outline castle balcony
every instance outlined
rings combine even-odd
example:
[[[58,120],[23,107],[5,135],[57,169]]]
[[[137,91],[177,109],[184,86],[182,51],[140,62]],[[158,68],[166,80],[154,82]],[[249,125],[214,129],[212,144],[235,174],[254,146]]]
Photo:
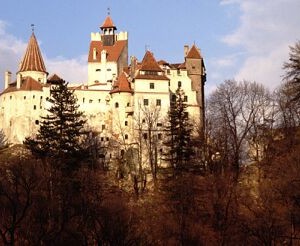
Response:
[[[126,106],[125,111],[125,113],[132,114],[134,110],[132,106]]]

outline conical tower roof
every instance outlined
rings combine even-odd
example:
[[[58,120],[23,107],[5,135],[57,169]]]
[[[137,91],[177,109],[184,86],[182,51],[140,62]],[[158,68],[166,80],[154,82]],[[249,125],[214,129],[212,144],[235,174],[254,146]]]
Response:
[[[103,23],[101,27],[101,31],[102,30],[106,28],[114,28],[115,31],[117,29],[112,20],[110,16],[111,15],[108,15]]]
[[[39,71],[47,73],[46,70],[39,46],[38,44],[35,36],[33,32],[32,34],[27,47],[26,52],[20,65],[19,72],[28,71]]]

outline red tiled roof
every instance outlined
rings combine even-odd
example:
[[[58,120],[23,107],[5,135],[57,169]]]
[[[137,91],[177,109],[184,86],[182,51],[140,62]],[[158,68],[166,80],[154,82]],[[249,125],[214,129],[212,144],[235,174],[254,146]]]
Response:
[[[107,16],[101,27],[101,31],[102,30],[105,28],[114,28],[116,31],[116,26],[114,25],[112,20],[110,16]]]
[[[61,78],[56,74],[52,74],[52,75],[48,77],[48,81],[59,81],[63,79]]]
[[[19,72],[26,71],[37,71],[46,72],[46,70],[42,56],[34,33],[32,33],[27,47],[26,52],[21,62]]]
[[[118,42],[117,40],[113,46],[103,46],[103,45],[102,41],[91,41],[90,46],[89,54],[88,58],[88,62],[101,62],[101,52],[102,50],[106,50],[107,52],[107,61],[113,61],[117,62],[123,50],[127,43],[127,40],[119,40]],[[94,48],[96,48],[96,58],[94,61],[93,56]]]
[[[22,79],[20,89],[17,89],[16,86],[17,83],[15,82],[11,84],[10,85],[9,87],[4,90],[1,94],[12,92],[20,90],[25,91],[42,91],[43,89],[43,88],[42,84],[31,77],[30,78],[29,76]]]
[[[161,72],[163,71],[160,67],[158,63],[156,61],[153,55],[150,51],[147,51],[145,54],[144,58],[143,58],[140,70],[145,71],[154,71]]]
[[[186,57],[187,58],[197,59],[201,59],[201,57],[200,53],[198,49],[194,44],[191,49],[189,51]]]
[[[181,69],[186,69],[186,65],[185,62],[181,64],[176,68]]]
[[[131,88],[130,84],[125,73],[126,72],[122,72],[120,76],[118,78],[116,82],[114,83],[113,88],[110,92],[112,95],[112,93],[123,92],[128,92],[132,93],[134,91]]]
[[[21,85],[20,90],[30,91],[35,90],[42,91],[43,86],[37,81],[31,77],[25,77],[24,81],[23,79]]]

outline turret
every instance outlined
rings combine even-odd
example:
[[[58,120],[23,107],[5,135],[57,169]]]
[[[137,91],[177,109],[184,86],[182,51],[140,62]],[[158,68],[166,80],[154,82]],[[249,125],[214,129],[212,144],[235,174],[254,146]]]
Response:
[[[25,54],[20,64],[19,71],[16,73],[22,77],[26,77],[29,76],[38,81],[42,83],[46,83],[48,74],[46,70],[45,66],[38,43],[35,36],[34,32],[32,32]]]
[[[114,25],[112,20],[110,16],[108,15],[105,20],[101,27],[100,27],[102,31],[102,41],[104,46],[110,46],[114,45],[115,41],[115,30],[117,30],[116,26]]]

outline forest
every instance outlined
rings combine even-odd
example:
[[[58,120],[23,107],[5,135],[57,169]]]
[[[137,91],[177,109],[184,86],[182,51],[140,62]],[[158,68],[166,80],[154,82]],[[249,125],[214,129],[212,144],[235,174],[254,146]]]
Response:
[[[158,135],[155,126],[159,112],[141,109],[144,115],[146,128],[137,129],[139,142],[138,148],[129,147],[112,163],[106,162],[106,156],[119,145],[103,146],[97,134],[85,126],[84,113],[78,110],[77,99],[64,81],[51,89],[51,106],[46,116],[41,117],[40,129],[34,138],[26,138],[23,145],[8,146],[4,134],[0,131],[0,245],[300,245],[300,41],[290,48],[289,60],[283,63],[284,75],[282,85],[272,92],[257,82],[228,80],[222,83],[207,97],[205,111],[205,126],[198,126],[189,120],[184,99],[184,88],[178,88],[172,101],[162,135]],[[157,151],[162,149],[165,166],[161,166],[157,159]],[[147,139],[143,134],[146,130]]]

